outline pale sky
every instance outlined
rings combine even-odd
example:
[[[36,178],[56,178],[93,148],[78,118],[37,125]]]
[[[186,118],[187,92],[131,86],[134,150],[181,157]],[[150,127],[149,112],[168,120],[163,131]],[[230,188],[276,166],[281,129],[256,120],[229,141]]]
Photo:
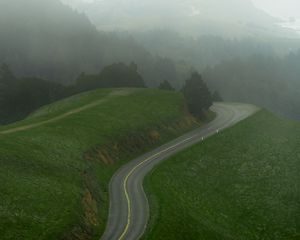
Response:
[[[298,0],[252,0],[256,6],[262,9],[270,14],[270,15],[286,19],[292,17],[296,18],[300,18],[300,1]]]
[[[109,29],[115,26],[122,26],[122,24],[126,24],[126,20],[130,23],[140,22],[138,21],[130,21],[130,18],[136,14],[141,15],[140,13],[146,12],[143,20],[146,22],[147,13],[152,18],[151,11],[157,11],[155,7],[161,10],[162,16],[165,16],[164,11],[167,10],[168,14],[178,15],[187,8],[194,10],[193,15],[201,14],[218,21],[218,18],[223,17],[219,22],[224,22],[224,19],[228,20],[232,17],[245,22],[251,19],[255,24],[264,22],[264,19],[261,19],[262,15],[258,11],[254,11],[253,5],[272,16],[282,20],[281,26],[294,29],[300,33],[300,0],[60,0],[66,3],[73,5],[76,8],[81,9],[81,3],[88,3],[97,2],[104,6],[98,5],[98,9],[89,8],[90,13],[92,11],[100,20],[94,22],[106,24],[109,20],[112,25],[107,25]],[[156,19],[148,19],[151,24]],[[91,15],[88,16],[93,20],[97,20],[91,16]],[[103,25],[100,25],[101,29],[105,29]],[[107,5],[109,11],[105,12]],[[104,19],[100,19],[103,14]],[[234,10],[235,6],[238,11]],[[127,14],[127,18],[123,16]],[[211,14],[213,11],[215,15]]]
[[[300,18],[300,0],[252,0],[252,1],[257,7],[262,9],[267,12],[271,15],[277,17],[279,17],[285,19],[292,17],[296,18]],[[71,3],[83,1],[81,2],[84,2],[103,1],[101,0],[63,0],[63,1]]]

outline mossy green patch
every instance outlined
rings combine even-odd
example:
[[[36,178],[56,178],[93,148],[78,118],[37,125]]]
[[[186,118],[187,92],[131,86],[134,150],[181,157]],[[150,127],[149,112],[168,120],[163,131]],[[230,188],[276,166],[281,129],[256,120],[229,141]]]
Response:
[[[300,150],[300,123],[279,118],[266,111],[262,111],[231,128],[196,145],[169,159],[153,171],[147,178],[145,184],[150,203],[151,217],[148,228],[143,239],[167,240],[181,239],[192,240],[201,239],[210,240],[223,239],[248,240],[263,239],[267,240],[300,239]]]
[[[0,127],[0,238],[4,240],[11,239],[33,240],[38,239],[98,239],[104,228],[107,216],[108,202],[108,183],[113,173],[123,164],[132,158],[148,149],[164,142],[193,127],[190,123],[171,132],[163,126],[170,125],[176,126],[187,118],[184,108],[185,103],[182,94],[156,90],[136,89],[107,89],[94,91],[78,95],[42,108],[23,121],[7,126]],[[150,130],[157,130],[160,134],[160,138],[155,142],[149,135]],[[96,154],[98,152],[103,152],[111,159],[109,164]],[[137,146],[131,143],[138,142]]]

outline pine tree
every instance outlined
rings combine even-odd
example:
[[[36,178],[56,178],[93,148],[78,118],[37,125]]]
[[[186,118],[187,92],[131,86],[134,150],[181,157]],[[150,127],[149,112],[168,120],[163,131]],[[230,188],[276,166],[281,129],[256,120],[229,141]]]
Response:
[[[201,117],[200,118],[205,116],[205,112],[212,106],[212,97],[210,92],[206,84],[202,79],[202,77],[199,73],[195,72],[194,72],[190,78],[186,80],[185,84],[182,89],[182,91],[187,101],[188,107],[191,113],[197,117]]]

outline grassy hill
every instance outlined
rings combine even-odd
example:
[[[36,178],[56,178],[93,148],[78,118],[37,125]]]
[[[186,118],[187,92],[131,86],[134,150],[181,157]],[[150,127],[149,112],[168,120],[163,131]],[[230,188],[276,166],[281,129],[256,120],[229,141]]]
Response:
[[[261,111],[252,117],[227,130],[196,145],[171,158],[165,162],[149,175],[145,183],[151,206],[151,220],[144,239],[165,240],[169,239],[192,240],[196,239],[215,240],[219,239],[238,240],[252,240],[256,239],[273,240],[300,240],[300,173],[300,123],[279,118],[266,111]]]
[[[0,127],[0,229],[1,239],[31,239],[92,239],[100,235],[103,230],[108,210],[108,184],[109,180],[118,167],[137,155],[180,134],[196,125],[195,121],[186,113],[184,100],[181,94],[156,90],[120,89],[112,90],[108,89],[93,91],[75,96],[42,108],[23,121],[7,126]]]

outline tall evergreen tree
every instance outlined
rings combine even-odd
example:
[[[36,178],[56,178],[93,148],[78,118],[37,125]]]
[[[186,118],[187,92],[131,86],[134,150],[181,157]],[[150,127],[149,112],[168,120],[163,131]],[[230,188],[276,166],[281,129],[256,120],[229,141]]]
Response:
[[[186,80],[185,84],[182,89],[182,91],[187,101],[188,107],[191,113],[197,117],[201,117],[200,118],[205,116],[205,112],[212,106],[212,97],[210,92],[206,84],[202,79],[202,77],[199,73],[195,72],[194,72],[189,79]]]

